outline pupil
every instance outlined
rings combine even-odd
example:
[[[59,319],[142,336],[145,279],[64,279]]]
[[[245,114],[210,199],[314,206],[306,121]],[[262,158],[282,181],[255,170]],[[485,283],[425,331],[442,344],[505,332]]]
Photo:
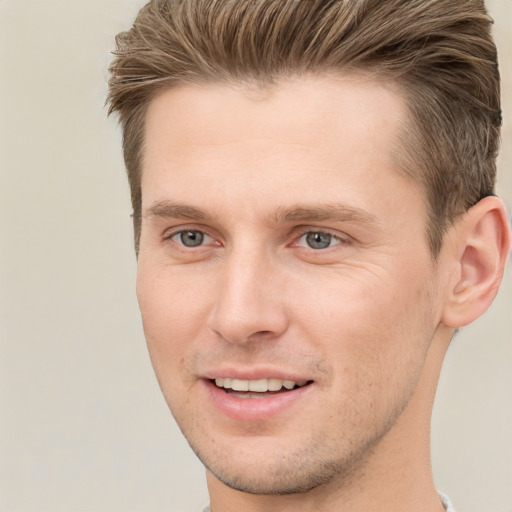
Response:
[[[204,239],[203,233],[196,231],[185,231],[180,234],[181,241],[185,246],[190,247],[195,247],[201,245]]]
[[[330,246],[332,236],[326,233],[312,232],[314,233],[309,233],[306,237],[307,244],[314,249],[322,249],[326,248]]]

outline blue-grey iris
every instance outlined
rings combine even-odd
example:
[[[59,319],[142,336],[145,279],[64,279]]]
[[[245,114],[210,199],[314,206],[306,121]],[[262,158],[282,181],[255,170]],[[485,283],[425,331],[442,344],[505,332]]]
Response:
[[[203,232],[190,230],[191,231],[184,231],[180,233],[180,239],[184,246],[189,247],[195,247],[199,246],[203,243],[204,237]]]
[[[313,249],[324,249],[330,246],[332,239],[332,235],[327,233],[315,232],[311,232],[306,235],[306,244]]]

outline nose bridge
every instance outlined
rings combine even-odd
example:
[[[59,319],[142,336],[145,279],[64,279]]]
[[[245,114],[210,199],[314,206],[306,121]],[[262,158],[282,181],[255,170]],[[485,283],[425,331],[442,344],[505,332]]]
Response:
[[[276,264],[264,249],[258,249],[248,245],[234,248],[223,263],[216,300],[209,319],[209,327],[225,340],[235,343],[241,343],[263,334],[270,338],[279,336],[286,328],[287,322],[281,298],[277,289],[276,275],[278,271]]]

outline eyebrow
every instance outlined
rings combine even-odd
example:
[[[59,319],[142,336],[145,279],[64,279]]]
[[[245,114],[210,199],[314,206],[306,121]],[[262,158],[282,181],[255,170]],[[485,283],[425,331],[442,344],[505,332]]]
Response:
[[[169,201],[157,201],[143,211],[143,217],[153,217],[151,216],[166,218],[172,218],[194,220],[196,221],[211,220],[211,217],[204,211],[198,208],[180,203],[177,203]]]
[[[279,207],[276,211],[273,217],[274,222],[278,223],[295,222],[322,222],[326,221],[345,222],[354,222],[359,224],[371,226],[379,224],[378,218],[366,210],[342,204],[327,204],[323,205],[298,205],[287,208],[283,207]],[[181,203],[164,200],[154,203],[143,211],[143,217],[153,217],[184,219],[195,221],[212,221],[214,217],[203,210],[199,208]]]
[[[319,222],[326,221],[349,222],[353,222],[365,225],[375,225],[379,224],[378,218],[366,210],[342,204],[326,204],[328,205],[311,206],[297,206],[290,208],[279,208],[276,213],[276,222]]]

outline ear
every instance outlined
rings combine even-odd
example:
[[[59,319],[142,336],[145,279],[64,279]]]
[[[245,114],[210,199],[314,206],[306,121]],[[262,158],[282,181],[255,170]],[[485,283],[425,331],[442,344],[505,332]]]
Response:
[[[509,255],[511,239],[510,229],[506,210],[501,200],[493,195],[483,199],[469,210],[454,226],[450,239],[453,250],[451,254],[455,259],[455,270],[447,291],[448,295],[444,304],[442,321],[447,326],[457,328],[464,326],[474,321],[486,311],[494,299],[496,295],[503,276],[505,265]]]

